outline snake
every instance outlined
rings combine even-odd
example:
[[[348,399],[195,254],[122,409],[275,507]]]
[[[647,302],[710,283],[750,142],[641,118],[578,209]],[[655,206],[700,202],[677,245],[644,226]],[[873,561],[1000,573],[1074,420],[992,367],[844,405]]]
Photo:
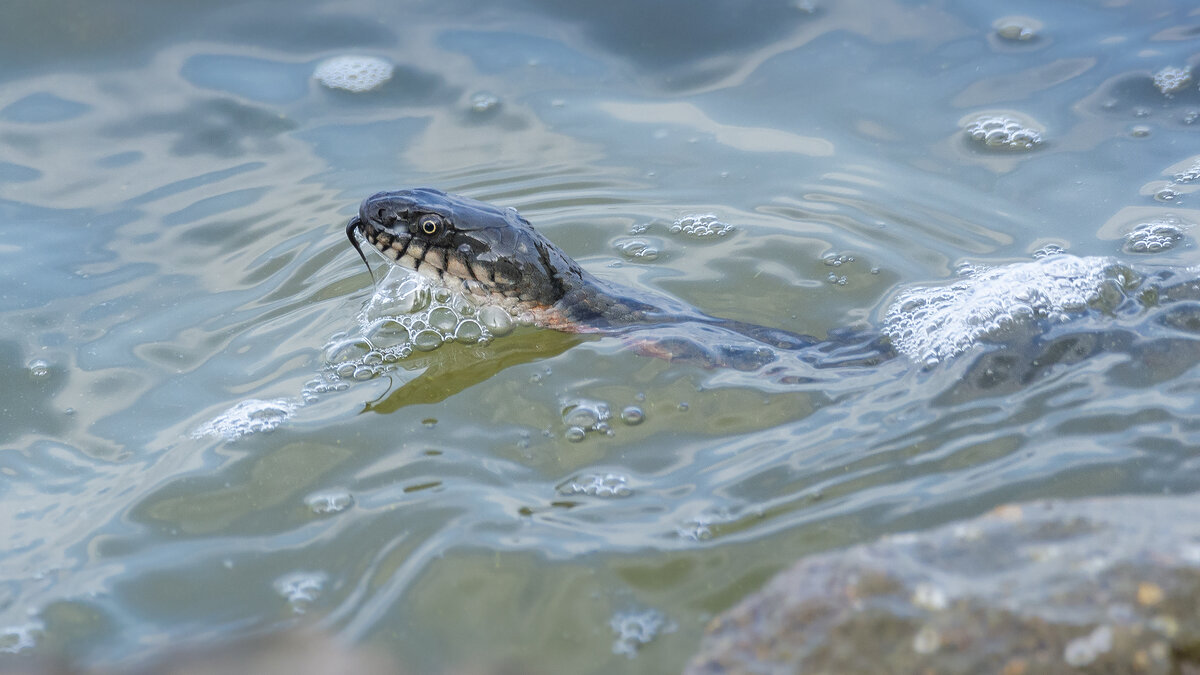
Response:
[[[707,315],[673,298],[629,289],[598,278],[584,269],[515,210],[428,187],[378,192],[362,201],[357,214],[346,225],[346,236],[370,271],[360,238],[394,264],[411,270],[479,303],[498,305],[540,327],[572,333],[640,334],[635,342],[639,351],[670,360],[691,360],[708,367],[727,367],[753,371],[775,360],[778,351],[811,353],[828,358],[829,347],[815,338],[781,329]],[[865,340],[848,340],[861,348],[851,350],[855,359],[877,360],[891,356],[886,342],[873,335]],[[831,360],[841,364],[848,358],[844,355]],[[654,329],[657,334],[646,338],[646,329]]]

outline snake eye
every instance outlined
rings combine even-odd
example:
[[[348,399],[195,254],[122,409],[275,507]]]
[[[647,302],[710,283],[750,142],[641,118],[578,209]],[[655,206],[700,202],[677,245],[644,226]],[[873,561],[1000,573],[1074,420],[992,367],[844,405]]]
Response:
[[[418,225],[420,231],[426,235],[432,236],[438,233],[442,224],[441,219],[435,215],[426,215],[419,220]]]

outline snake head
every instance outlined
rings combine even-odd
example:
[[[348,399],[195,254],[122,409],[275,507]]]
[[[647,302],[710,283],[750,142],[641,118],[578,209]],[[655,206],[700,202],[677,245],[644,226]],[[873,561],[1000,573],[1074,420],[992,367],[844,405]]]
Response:
[[[354,234],[359,231],[373,247],[397,264],[475,295],[532,305],[552,305],[564,296],[570,283],[584,274],[574,262],[538,232],[512,208],[504,209],[482,202],[429,188],[412,189],[377,193],[362,201],[358,216],[347,224],[347,234],[357,250],[359,243]]]

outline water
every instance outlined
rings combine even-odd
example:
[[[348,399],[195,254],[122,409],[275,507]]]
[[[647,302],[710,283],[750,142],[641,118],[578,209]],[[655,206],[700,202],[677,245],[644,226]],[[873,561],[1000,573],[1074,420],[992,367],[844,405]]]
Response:
[[[516,208],[592,272],[617,283],[672,295],[711,314],[822,336],[840,328],[879,328],[903,289],[946,285],[1051,250],[1155,269],[1195,266],[1199,16],[1187,2],[924,5],[860,0],[722,2],[406,2],[84,3],[62,0],[11,6],[0,29],[0,363],[7,385],[0,401],[0,665],[15,652],[117,667],[162,649],[307,625],[387,652],[415,673],[486,664],[551,673],[677,672],[692,653],[706,622],[798,556],[970,517],[1008,500],[1194,490],[1198,422],[1193,323],[1173,309],[1095,309],[1083,319],[1039,326],[1053,341],[1109,330],[1109,346],[1085,358],[1054,361],[1021,381],[991,377],[1005,364],[974,347],[932,368],[901,357],[872,368],[836,369],[800,384],[646,358],[617,338],[582,339],[495,317],[448,316],[388,320],[342,230],[361,198],[378,190],[425,184]],[[392,65],[391,78],[364,92],[325,87],[312,74],[327,58],[368,57]],[[980,143],[967,128],[980,118],[1017,120],[1041,142]],[[1136,335],[1160,338],[1174,360],[1147,358]]]

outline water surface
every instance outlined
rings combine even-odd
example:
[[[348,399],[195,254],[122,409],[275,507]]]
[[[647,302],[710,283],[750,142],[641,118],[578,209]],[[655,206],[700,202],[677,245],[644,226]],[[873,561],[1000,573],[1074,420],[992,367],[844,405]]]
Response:
[[[846,0],[807,2],[404,2],[89,3],[59,0],[13,7],[0,30],[0,364],[8,384],[0,398],[0,662],[18,652],[117,666],[161,649],[307,625],[388,651],[414,673],[493,663],[538,673],[673,672],[686,663],[707,621],[799,556],[973,516],[1008,500],[1194,491],[1200,403],[1192,325],[1129,303],[1048,328],[1052,338],[1106,333],[1108,347],[989,389],[986,345],[931,367],[904,357],[795,384],[642,357],[618,338],[584,339],[524,326],[483,344],[452,342],[355,375],[331,347],[360,337],[373,285],[342,233],[360,198],[379,190],[423,184],[516,208],[588,269],[610,281],[676,297],[710,314],[821,336],[841,328],[878,329],[900,289],[949,281],[969,266],[1001,266],[1060,249],[1143,270],[1193,266],[1200,88],[1155,85],[1156,72],[1200,66],[1200,13],[1184,1],[929,4]],[[388,82],[360,94],[327,88],[311,78],[323,59],[353,53],[396,65]],[[1012,117],[1040,134],[1031,148],[985,146],[963,131],[980,116]],[[1176,224],[1168,246],[1133,247],[1125,235],[1157,221]],[[671,231],[679,219],[709,215],[728,228],[723,236]],[[230,410],[255,413],[227,435],[202,433]]]

